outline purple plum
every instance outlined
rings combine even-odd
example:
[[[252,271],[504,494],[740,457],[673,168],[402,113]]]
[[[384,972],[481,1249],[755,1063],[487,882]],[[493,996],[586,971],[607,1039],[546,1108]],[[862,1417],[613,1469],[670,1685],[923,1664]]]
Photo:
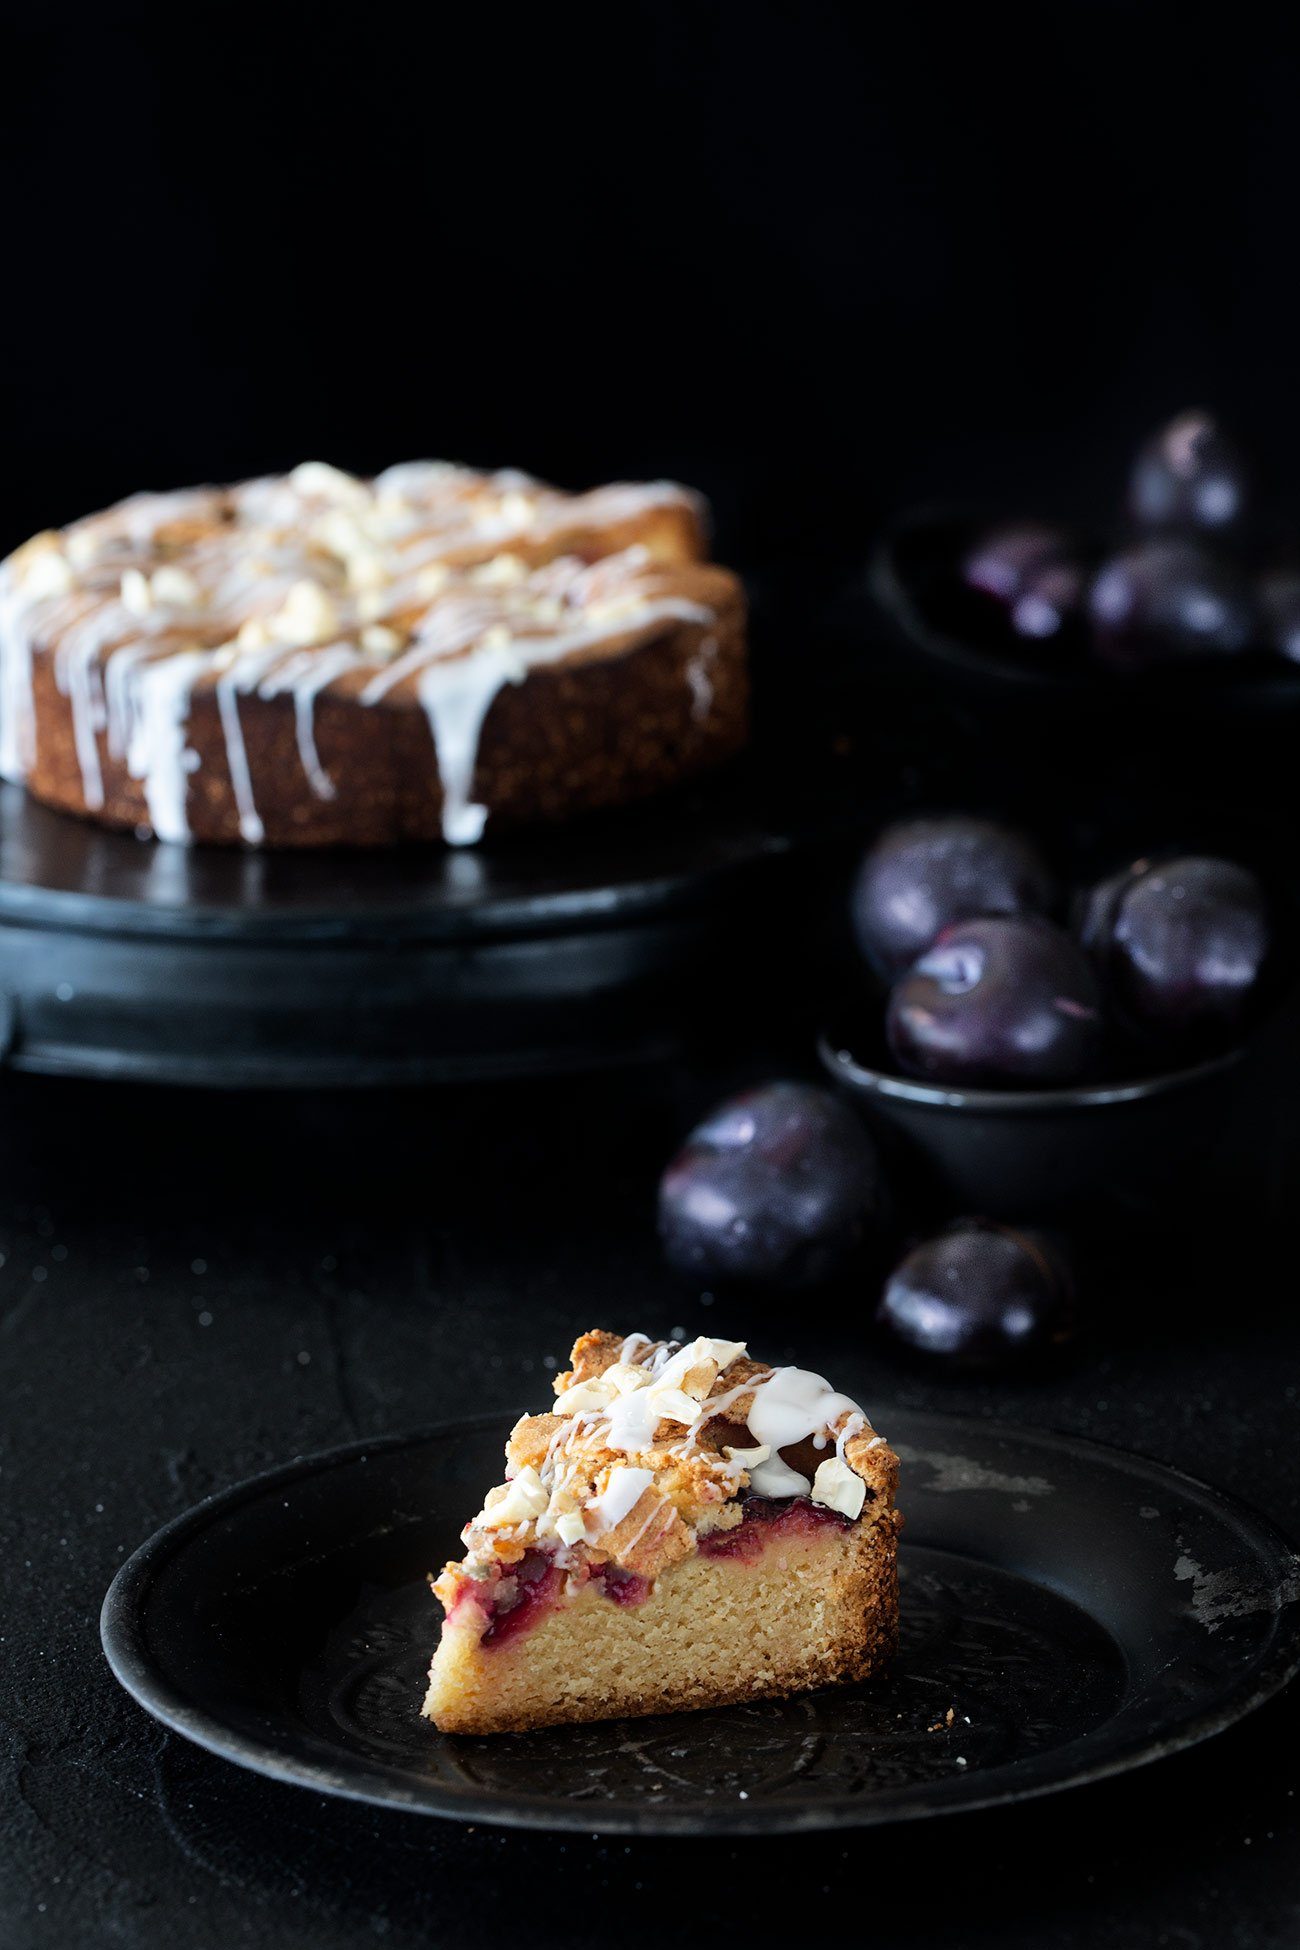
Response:
[[[1077,630],[1085,614],[1089,583],[1087,572],[1078,561],[1049,561],[1027,577],[1011,609],[1009,622],[1014,635],[1028,643],[1048,643],[1058,641]]]
[[[1063,529],[1035,521],[1004,524],[986,531],[971,545],[961,564],[961,580],[968,589],[988,598],[1008,614],[1026,587],[1027,581],[1051,563],[1071,560],[1077,552],[1074,539]]]
[[[1238,571],[1191,542],[1173,539],[1144,541],[1114,556],[1099,570],[1090,590],[1089,605],[1095,648],[1104,660],[1119,668],[1134,669],[1192,658],[1204,659],[1238,655],[1250,647],[1255,634],[1254,605],[1249,587]]]
[[[1300,663],[1300,574],[1293,570],[1271,572],[1262,578],[1259,586],[1260,634],[1262,643],[1292,662]]]
[[[887,982],[903,974],[946,925],[980,916],[1042,912],[1054,898],[1051,878],[1037,849],[1022,835],[990,820],[958,815],[908,820],[885,829],[868,849],[858,871],[850,900],[854,932],[864,956]]]
[[[1061,929],[1038,916],[1001,916],[961,922],[945,929],[894,988],[887,1007],[886,1028],[889,1047],[904,1072],[939,1084],[1044,1088],[1079,1082],[1095,1067],[1102,1027],[1100,995],[1094,973],[1082,949]]]
[[[995,611],[1009,631],[1029,643],[1039,643],[1058,637],[1082,616],[1087,580],[1077,539],[1064,529],[1037,522],[1020,522],[989,529],[971,546],[961,564],[960,573],[964,587]]]
[[[1141,860],[1093,888],[1083,903],[1080,933],[1125,1024],[1148,1038],[1169,1044],[1208,1047],[1229,1040],[1238,1029],[1256,990],[1270,946],[1268,902],[1257,876],[1234,862],[1203,856],[1184,856],[1160,862]]]
[[[745,1283],[790,1291],[815,1285],[830,1276],[864,1240],[880,1205],[881,1179],[875,1147],[853,1111],[828,1092],[795,1082],[774,1082],[746,1092],[719,1105],[689,1136],[662,1176],[659,1192],[659,1230],[667,1258],[679,1272],[700,1283]]]
[[[1074,1282],[1054,1246],[1037,1235],[981,1220],[962,1220],[911,1251],[887,1280],[876,1317],[892,1336],[912,1350],[964,1367],[985,1368],[1027,1361],[1069,1341],[1074,1331]]]
[[[1129,510],[1134,522],[1147,529],[1199,532],[1216,537],[1238,528],[1249,501],[1250,485],[1245,461],[1237,445],[1206,410],[1194,409],[1181,413],[1144,445],[1136,460],[1129,487]]]

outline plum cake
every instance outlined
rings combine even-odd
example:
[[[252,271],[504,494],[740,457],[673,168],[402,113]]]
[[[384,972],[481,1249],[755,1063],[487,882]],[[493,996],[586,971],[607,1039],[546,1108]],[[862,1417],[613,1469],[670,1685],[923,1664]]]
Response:
[[[519,1420],[506,1447],[506,1478],[462,1532],[467,1552],[432,1583],[446,1613],[422,1710],[444,1732],[476,1734],[716,1706],[864,1679],[889,1659],[897,1638],[897,1458],[857,1404],[812,1371],[751,1360],[744,1343],[701,1337],[685,1345],[594,1330],[580,1338],[556,1383],[554,1408]]]
[[[281,477],[130,499],[64,529],[37,534],[0,565],[0,774],[48,804],[165,840],[277,846],[376,845],[415,839],[472,845],[484,832],[628,802],[698,773],[737,750],[747,734],[744,592],[735,576],[705,560],[705,510],[697,495],[666,481],[567,494],[516,471],[487,474],[437,461],[400,464],[367,481],[312,461]]]

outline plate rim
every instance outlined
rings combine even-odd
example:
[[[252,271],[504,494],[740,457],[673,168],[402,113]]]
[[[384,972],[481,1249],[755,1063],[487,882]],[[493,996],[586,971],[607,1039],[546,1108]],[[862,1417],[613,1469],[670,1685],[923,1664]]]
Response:
[[[445,1819],[540,1830],[647,1836],[699,1833],[699,1810],[620,1801],[605,1803],[566,1802],[523,1791],[466,1801],[433,1787],[404,1789],[378,1762],[357,1761],[346,1776],[308,1759],[287,1757],[269,1743],[231,1729],[194,1704],[146,1653],[148,1590],[180,1548],[219,1516],[322,1470],[453,1436],[506,1428],[506,1412],[488,1411],[304,1453],[211,1493],[158,1528],[120,1565],[105,1594],[99,1616],[100,1645],[113,1676],[138,1705],[163,1726],[224,1761],[269,1779],[361,1804]],[[1083,1739],[947,1781],[929,1782],[911,1793],[874,1800],[855,1795],[828,1796],[803,1809],[777,1800],[708,1804],[708,1832],[732,1836],[870,1827],[989,1809],[1077,1789],[1189,1750],[1247,1717],[1300,1675],[1300,1590],[1274,1613],[1280,1635],[1258,1664],[1214,1704],[1177,1721],[1165,1735],[1147,1735],[1057,1775],[1042,1771]],[[900,1406],[900,1416],[919,1416],[955,1433],[1036,1441],[1091,1462],[1143,1472],[1151,1481],[1170,1483],[1256,1533],[1254,1540],[1268,1555],[1300,1565],[1300,1549],[1272,1520],[1246,1501],[1146,1453],[1049,1427]]]

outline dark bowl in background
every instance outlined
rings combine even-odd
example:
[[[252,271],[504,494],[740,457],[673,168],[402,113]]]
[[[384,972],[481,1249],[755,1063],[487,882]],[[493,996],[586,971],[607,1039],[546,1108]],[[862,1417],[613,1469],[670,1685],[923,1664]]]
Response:
[[[885,530],[874,548],[869,565],[869,587],[877,603],[908,645],[969,682],[1013,692],[1073,697],[1111,691],[1123,680],[1076,647],[1045,648],[1038,654],[1021,652],[981,611],[980,601],[962,586],[955,570],[979,535],[1006,519],[995,511],[930,507],[898,517]]]
[[[1004,511],[937,507],[905,515],[885,530],[874,550],[862,585],[885,629],[876,660],[933,697],[936,727],[956,722],[954,749],[984,780],[1007,772],[1037,801],[1062,808],[1121,804],[1156,821],[1168,801],[1228,806],[1237,801],[1289,811],[1295,751],[1300,744],[1300,668],[1261,650],[1222,660],[1195,660],[1138,673],[1114,670],[1092,657],[1081,628],[1077,642],[1026,655],[960,582],[955,569],[975,535],[1006,517]]]
[[[1281,720],[1293,729],[1300,718],[1300,669],[1262,648],[1230,658],[1188,660],[1137,673],[1115,670],[1092,655],[1083,630],[1073,642],[1025,649],[961,583],[956,568],[977,536],[1009,518],[1004,511],[934,507],[919,510],[893,521],[878,541],[869,566],[869,589],[903,647],[944,668],[967,695],[998,709],[1100,713],[1112,733],[1129,725],[1141,735],[1198,727],[1207,733],[1222,732],[1225,723],[1274,731]],[[1093,552],[1099,561],[1106,549],[1099,543]]]
[[[1250,1044],[1186,1068],[1135,1080],[1041,1090],[954,1089],[907,1078],[861,1060],[833,1029],[819,1036],[819,1056],[828,1075],[855,1100],[900,1174],[950,1215],[977,1214],[1006,1220],[1052,1224],[1083,1222],[1093,1231],[1122,1232],[1151,1223],[1184,1201],[1198,1170],[1212,1155],[1232,1112]]]
[[[841,930],[823,975],[817,1049],[823,1070],[856,1104],[880,1142],[898,1194],[927,1222],[965,1215],[1066,1227],[1076,1236],[1126,1240],[1161,1231],[1192,1245],[1210,1229],[1239,1231],[1280,1202],[1289,1208],[1300,1169],[1300,1124],[1293,1107],[1300,1090],[1300,893],[1291,823],[1249,795],[1210,795],[1191,817],[1173,794],[1162,791],[1147,810],[1125,804],[1117,824],[1098,818],[1090,800],[1078,800],[1073,816],[1054,821],[1022,793],[1013,809],[1016,823],[1042,843],[1060,893],[1052,918],[1074,933],[1081,892],[1136,858],[1187,852],[1219,853],[1251,867],[1263,883],[1272,937],[1244,1023],[1232,1045],[1165,1057],[1110,1021],[1100,1079],[1049,1089],[944,1086],[903,1075],[885,1039],[888,985],[868,967],[850,931],[847,887],[840,904]]]

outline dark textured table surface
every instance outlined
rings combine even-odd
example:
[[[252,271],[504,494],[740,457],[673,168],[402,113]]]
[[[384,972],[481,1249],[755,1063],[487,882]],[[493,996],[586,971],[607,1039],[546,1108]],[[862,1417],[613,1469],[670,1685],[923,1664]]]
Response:
[[[888,1424],[889,1404],[903,1401],[1024,1419],[1135,1447],[1209,1478],[1300,1534],[1300,1314],[1284,1259],[1269,1276],[1269,1226],[1235,1220],[1212,1252],[1210,1214],[1190,1204],[1175,1230],[1196,1242],[1193,1265],[1117,1263],[1094,1292],[1094,1330],[1062,1373],[1012,1386],[917,1375],[872,1342],[865,1280],[795,1313],[772,1305],[736,1323],[673,1286],[659,1264],[650,1223],[655,1174],[669,1144],[711,1086],[664,1071],[652,1078],[396,1098],[221,1098],[7,1078],[0,1087],[0,1553],[4,1574],[0,1938],[2,1946],[312,1946],[707,1940],[715,1920],[743,1944],[791,1940],[776,1897],[798,1897],[798,1940],[959,1945],[1283,1945],[1300,1938],[1300,1699],[1291,1694],[1197,1751],[1120,1780],[1007,1811],[784,1843],[629,1842],[477,1830],[330,1801],[238,1771],[157,1727],[115,1686],[98,1650],[98,1605],[116,1567],[153,1529],[209,1491],[297,1453],[484,1408],[512,1414],[540,1397],[576,1331],[593,1324],[747,1333],[762,1351],[824,1367]],[[1264,1189],[1282,1240],[1290,1171],[1281,1163]],[[1277,1161],[1288,1093],[1275,1087],[1265,1154]]]

